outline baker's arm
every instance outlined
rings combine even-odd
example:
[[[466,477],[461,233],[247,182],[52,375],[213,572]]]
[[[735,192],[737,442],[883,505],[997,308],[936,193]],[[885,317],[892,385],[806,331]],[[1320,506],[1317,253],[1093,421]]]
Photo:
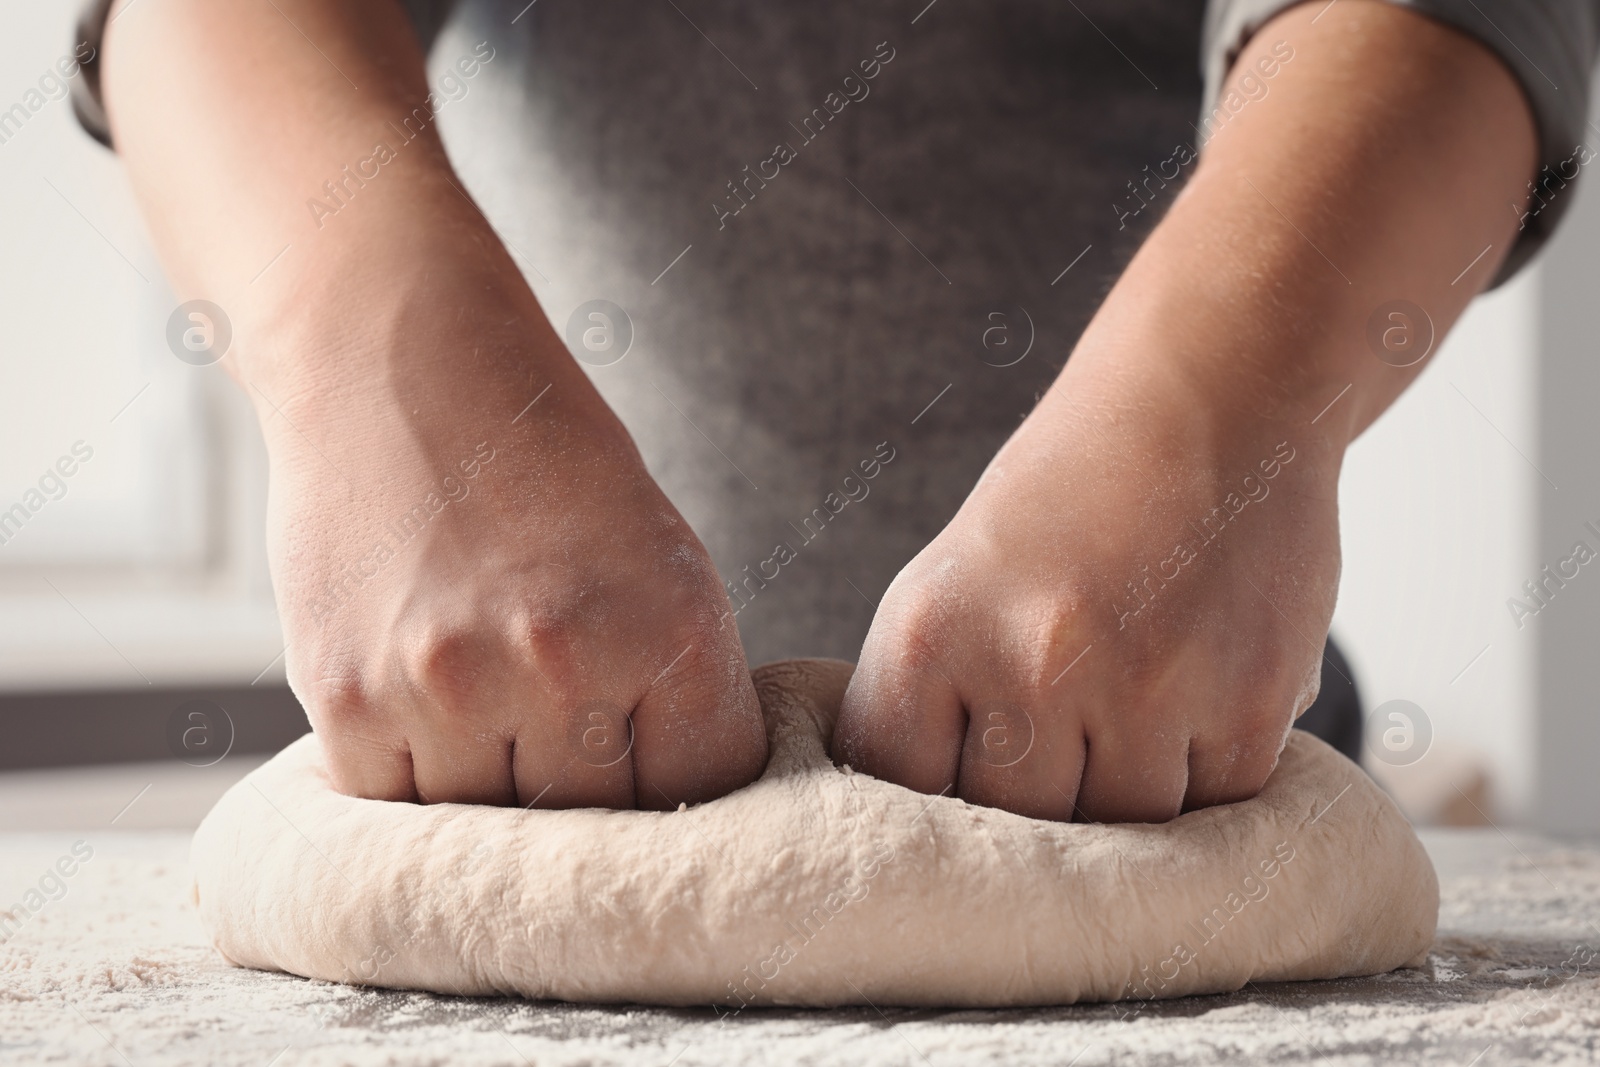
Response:
[[[1538,163],[1538,130],[1521,86],[1497,56],[1476,41],[1430,18],[1379,0],[1294,5],[1258,30],[1236,60],[1194,176],[1108,298],[1052,394],[1067,397],[1076,378],[1104,381],[1107,356],[1123,371],[1147,362],[1152,376],[1197,388],[1214,419],[1306,423],[1348,385],[1349,392],[1316,423],[1318,434],[1339,451],[1377,417],[1427,364],[1398,351],[1379,359],[1368,330],[1377,309],[1402,300],[1421,308],[1441,337],[1478,292],[1487,287],[1519,237]],[[1116,338],[1133,324],[1153,345],[1131,353]],[[1237,113],[1226,114],[1227,100],[1246,101]],[[1389,346],[1403,342],[1404,330],[1390,331]],[[1386,330],[1402,321],[1380,315]]]
[[[765,734],[724,591],[704,549],[649,476],[629,438],[557,338],[509,254],[454,175],[438,139],[434,109],[449,92],[429,93],[421,50],[398,0],[144,0],[114,7],[104,43],[101,86],[113,136],[162,259],[180,295],[214,301],[232,321],[233,342],[223,363],[248,392],[260,417],[271,463],[269,548],[291,682],[322,738],[338,786],[364,797],[664,808],[717,795],[754,779],[765,762]],[[495,54],[485,41],[456,63],[457,82],[479,76]]]
[[[1600,0],[1383,0],[1387,4],[1418,13],[1483,45],[1510,71],[1530,105],[1536,129],[1538,174],[1529,177],[1540,189],[1540,197],[1524,208],[1515,242],[1501,263],[1494,284],[1504,280],[1526,264],[1555,231],[1572,198],[1549,195],[1566,187],[1576,175],[1578,147],[1591,141],[1595,129],[1589,120],[1589,81],[1600,47]],[[1224,88],[1244,46],[1270,21],[1297,4],[1316,0],[1207,0],[1201,55],[1206,90],[1200,124],[1211,127],[1226,122],[1233,109],[1249,102],[1237,95],[1237,81]],[[1323,0],[1311,20],[1319,25],[1321,10],[1341,0]]]
[[[1294,717],[1312,702],[1339,575],[1336,487],[1343,450],[1422,370],[1405,330],[1445,332],[1511,249],[1537,156],[1537,129],[1524,92],[1506,64],[1476,39],[1402,7],[1366,0],[1292,6],[1259,29],[1237,57],[1229,87],[1247,102],[1212,129],[1188,185],[1110,293],[1051,390],[999,454],[952,524],[897,578],[881,605],[842,715],[835,748],[855,766],[928,792],[953,788],[967,799],[1044,817],[1147,821],[1255,794],[1273,767]]]

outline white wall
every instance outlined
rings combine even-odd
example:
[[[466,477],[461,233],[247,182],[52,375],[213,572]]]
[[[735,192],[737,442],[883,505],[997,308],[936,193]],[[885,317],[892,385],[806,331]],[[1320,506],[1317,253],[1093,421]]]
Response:
[[[1538,483],[1537,568],[1571,556],[1574,543],[1582,538],[1592,550],[1600,546],[1600,535],[1586,529],[1600,522],[1600,330],[1600,188],[1591,172],[1573,189],[1559,190],[1567,215],[1541,262],[1539,410],[1539,462],[1554,484]],[[1536,675],[1540,714],[1535,739],[1537,766],[1534,813],[1542,829],[1593,836],[1600,831],[1600,588],[1600,562],[1582,567],[1527,627],[1538,639]],[[1600,145],[1600,126],[1591,120],[1588,146]],[[1590,114],[1600,114],[1600,92],[1592,92]]]
[[[1531,269],[1504,290],[1479,299],[1415,387],[1353,449],[1343,480],[1346,573],[1334,626],[1351,651],[1370,707],[1398,696],[1422,705],[1441,742],[1473,745],[1481,752],[1499,786],[1495,816],[1559,834],[1600,834],[1600,556],[1558,587],[1552,581],[1538,614],[1518,620],[1507,606],[1543,568],[1573,557],[1576,542],[1600,549],[1600,187],[1592,173],[1557,193],[1565,212],[1560,229]],[[1590,115],[1600,115],[1599,86],[1591,88]],[[1600,144],[1600,124],[1590,121],[1589,147]],[[1484,648],[1483,656],[1464,674],[1456,675]]]
[[[1536,423],[1540,281],[1537,267],[1473,303],[1416,383],[1350,450],[1341,482],[1344,571],[1333,631],[1351,657],[1367,709],[1400,697],[1417,703],[1428,717],[1439,746],[1464,745],[1479,749],[1492,774],[1496,818],[1524,821],[1533,812],[1536,630],[1516,627],[1504,603],[1539,569],[1534,556],[1539,476]]]
[[[5,385],[0,391],[0,511],[26,499],[43,474],[79,440],[94,453],[66,483],[66,493],[43,504],[0,549],[0,688],[122,687],[207,682],[250,682],[282,649],[262,552],[263,461],[259,435],[248,409],[219,368],[183,364],[165,347],[165,321],[177,303],[160,274],[119,161],[79,130],[67,98],[49,99],[58,86],[45,78],[72,49],[78,0],[8,5],[0,41],[0,112],[21,103],[28,117],[0,143],[0,201],[6,205],[4,243],[0,247],[0,355]],[[282,678],[281,662],[263,676]]]

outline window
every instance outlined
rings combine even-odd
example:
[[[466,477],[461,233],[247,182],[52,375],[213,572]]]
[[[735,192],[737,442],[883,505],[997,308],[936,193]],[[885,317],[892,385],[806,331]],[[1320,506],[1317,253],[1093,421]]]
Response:
[[[78,128],[57,64],[71,69],[76,3],[13,6],[0,47],[0,199],[6,206],[0,256],[0,343],[7,367],[0,397],[0,688],[139,687],[281,677],[281,644],[263,554],[264,459],[253,415],[221,369],[183,364],[166,348],[166,321],[177,303],[152,253],[124,175],[114,156]]]

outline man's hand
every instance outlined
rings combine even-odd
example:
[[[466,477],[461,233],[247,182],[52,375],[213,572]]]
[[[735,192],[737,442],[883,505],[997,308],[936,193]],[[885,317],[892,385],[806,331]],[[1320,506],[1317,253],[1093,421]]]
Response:
[[[1294,718],[1313,700],[1339,573],[1335,486],[1344,449],[1426,365],[1382,348],[1400,300],[1434,346],[1508,252],[1536,156],[1533,120],[1512,74],[1482,45],[1425,17],[1389,4],[1352,0],[1296,6],[1261,28],[1239,58],[1196,174],[1108,297],[1050,391],[995,460],[954,522],[899,575],[882,602],[836,728],[835,758],[913,788],[1054,819],[1165,820],[1186,809],[1252,797],[1270,774]]]
[[[269,547],[291,681],[322,739],[338,788],[364,797],[558,806],[670,807],[723,794],[753,780],[765,765],[766,735],[726,596],[703,547],[649,477],[628,436],[562,346],[507,251],[459,183],[439,142],[419,46],[395,0],[218,4],[203,0],[121,5],[106,41],[104,83],[113,134],[175,288],[217,302],[232,319],[233,344],[222,364],[249,394],[262,423],[271,465]]]
[[[931,794],[951,787],[966,800],[1057,820],[1163,821],[1186,809],[1252,797],[1273,768],[1294,716],[1308,707],[1317,690],[1322,642],[1333,609],[1339,569],[1335,462],[1318,438],[1298,426],[1259,427],[1239,441],[1195,425],[1194,409],[1163,413],[1147,401],[1136,418],[1073,412],[1050,433],[1031,426],[1007,444],[954,521],[902,572],[883,599],[850,689],[837,733],[836,755],[854,766]]]
[[[488,344],[434,359],[401,337],[426,333],[428,320],[456,318],[448,301],[431,310],[420,293],[405,314],[415,322],[389,339],[382,368],[324,398],[323,390],[254,395],[273,461],[268,545],[288,646],[288,674],[322,739],[336,786],[363,797],[500,804],[666,808],[716,797],[753,780],[765,764],[765,731],[726,595],[704,548],[647,473],[628,437],[575,369],[550,381],[529,374],[522,389],[497,382]]]

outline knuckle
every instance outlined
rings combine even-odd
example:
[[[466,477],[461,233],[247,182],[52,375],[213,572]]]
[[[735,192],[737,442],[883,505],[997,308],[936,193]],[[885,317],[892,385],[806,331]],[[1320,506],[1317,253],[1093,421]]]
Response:
[[[1293,720],[1294,707],[1289,701],[1278,702],[1250,701],[1240,708],[1235,719],[1235,731],[1240,744],[1249,748],[1270,747],[1275,751],[1282,741]]]
[[[583,641],[583,630],[580,617],[574,609],[565,605],[544,604],[531,609],[518,612],[512,621],[509,637],[513,652],[519,661],[530,666],[548,682],[565,689],[574,683],[580,658],[578,654]]]
[[[1074,655],[1079,649],[1083,633],[1092,627],[1095,616],[1095,605],[1072,583],[1050,590],[1048,597],[1034,603],[1029,611],[1038,643],[1057,651],[1066,651],[1069,647]]]
[[[938,669],[943,659],[944,642],[942,632],[915,627],[902,631],[898,636],[898,666],[901,670],[917,673]]]
[[[754,702],[754,689],[742,655],[730,655],[718,647],[702,647],[702,642],[686,642],[676,647],[673,641],[665,642],[657,656],[643,664],[647,673],[643,680],[650,685],[649,695],[657,699],[665,698],[694,718],[714,719],[729,714],[745,714]],[[657,660],[669,663],[664,669],[654,666]]]
[[[1086,628],[1087,617],[1079,604],[1069,597],[1054,598],[1026,609],[1024,632],[1028,639],[1015,647],[1007,667],[1020,692],[1040,694],[1056,688],[1055,683],[1065,676],[1065,669],[1074,665],[1092,642]]]
[[[319,727],[338,731],[369,720],[379,711],[378,695],[363,674],[353,669],[325,669],[311,671],[309,677],[299,677],[300,671],[292,672],[293,688],[310,715]]]
[[[416,687],[451,708],[469,701],[480,690],[487,667],[487,651],[479,635],[470,630],[441,627],[430,627],[404,651],[404,668],[407,676]]]
[[[558,698],[575,694],[578,688],[581,634],[577,618],[568,611],[538,607],[520,609],[494,620],[470,619],[463,622],[434,621],[417,627],[417,635],[402,651],[401,669],[412,686],[452,710],[472,710],[510,679],[532,680]]]
[[[1107,657],[1095,656],[1095,665],[1100,671],[1108,673],[1108,681],[1121,692],[1140,700],[1146,699],[1145,695],[1161,691],[1174,669],[1177,659],[1174,646],[1154,632],[1135,634],[1125,634],[1113,639]]]
[[[940,663],[954,627],[953,611],[941,599],[919,587],[896,596],[892,603],[886,602],[873,629],[879,662],[886,660],[901,668],[916,671],[931,669]]]

